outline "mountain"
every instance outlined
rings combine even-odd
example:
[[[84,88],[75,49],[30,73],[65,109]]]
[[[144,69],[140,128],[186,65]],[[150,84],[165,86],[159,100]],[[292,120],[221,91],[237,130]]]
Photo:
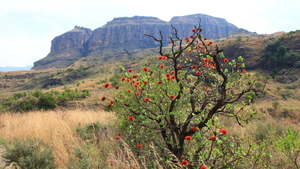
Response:
[[[0,71],[8,71],[23,70],[29,70],[33,67],[32,66],[18,67],[6,66],[8,67],[0,67]]]
[[[143,34],[149,34],[154,36],[160,38],[159,32],[161,31],[163,36],[163,43],[167,45],[170,41],[169,37],[175,32],[171,27],[171,24],[178,28],[178,33],[179,37],[184,38],[190,34],[190,30],[200,23],[204,31],[204,37],[211,38],[215,38],[225,36],[238,29],[235,25],[229,23],[224,19],[202,14],[193,14],[195,15],[179,16],[174,17],[168,22],[164,21],[154,17],[139,16],[114,18],[112,21],[107,22],[107,24],[98,28],[93,31],[87,28],[75,26],[74,29],[54,38],[51,43],[51,51],[46,57],[34,63],[33,69],[58,68],[65,68],[78,59],[91,56],[106,57],[103,55],[111,54],[116,52],[133,51],[139,49],[144,49],[157,47],[159,44],[149,37]],[[105,63],[105,58],[101,60]]]

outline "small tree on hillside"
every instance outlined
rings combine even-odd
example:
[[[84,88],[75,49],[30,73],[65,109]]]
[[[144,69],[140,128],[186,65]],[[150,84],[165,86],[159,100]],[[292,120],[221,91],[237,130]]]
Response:
[[[154,143],[155,150],[167,161],[169,160],[173,161],[172,165],[185,166],[190,168],[202,166],[217,166],[228,167],[235,163],[240,163],[239,166],[248,165],[242,163],[245,154],[251,149],[241,148],[240,142],[236,140],[234,142],[226,136],[229,132],[218,124],[220,115],[234,118],[239,125],[249,122],[255,111],[243,109],[252,102],[253,98],[245,95],[250,92],[258,93],[254,88],[255,81],[251,74],[246,71],[243,57],[230,60],[224,56],[221,49],[211,41],[201,35],[202,30],[200,26],[192,28],[190,37],[182,40],[177,34],[177,29],[172,26],[174,34],[169,38],[172,46],[170,50],[164,50],[162,41],[163,37],[161,31],[159,39],[151,35],[147,35],[160,44],[159,51],[160,56],[152,60],[150,64],[148,63],[142,68],[140,73],[135,69],[121,70],[123,74],[121,81],[125,86],[115,92],[115,100],[110,102],[108,107],[112,107],[122,118],[122,122],[121,126],[125,129],[122,137],[131,146],[138,156],[147,160],[151,166],[151,157],[152,157],[149,146]],[[170,152],[177,158],[170,159]],[[104,87],[108,88],[110,84],[105,84]]]

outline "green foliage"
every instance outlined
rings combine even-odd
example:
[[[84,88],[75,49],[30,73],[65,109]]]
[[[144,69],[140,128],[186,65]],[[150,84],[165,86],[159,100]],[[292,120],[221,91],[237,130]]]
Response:
[[[67,164],[67,168],[70,169],[94,169],[106,168],[108,167],[108,163],[105,158],[105,156],[100,152],[104,150],[100,150],[96,144],[90,144],[83,143],[81,146],[77,147],[74,148],[74,152],[73,153],[74,157],[72,157],[68,160]]]
[[[49,96],[44,96],[44,95],[40,97],[37,103],[38,108],[40,109],[49,110],[47,109],[52,109],[56,107],[56,102],[54,98],[55,97]]]
[[[238,36],[236,39],[236,42],[240,42],[238,43],[242,42],[242,36]]]
[[[122,121],[120,125],[123,131],[124,139],[132,148],[135,155],[145,159],[150,166],[154,163],[150,149],[150,144],[154,144],[155,148],[165,161],[169,161],[173,158],[167,154],[171,153],[179,159],[183,156],[189,161],[189,168],[199,168],[200,160],[210,167],[225,168],[242,168],[249,165],[244,159],[256,159],[260,156],[243,155],[247,152],[247,148],[240,144],[237,138],[232,138],[221,132],[219,122],[219,114],[223,114],[228,117],[232,117],[237,120],[240,125],[246,124],[256,112],[252,110],[244,110],[245,107],[256,98],[260,90],[253,91],[255,79],[252,75],[245,70],[244,58],[241,56],[231,60],[225,57],[223,53],[217,47],[211,48],[212,43],[198,35],[200,28],[197,28],[192,37],[184,40],[174,37],[172,45],[172,49],[163,54],[163,48],[160,48],[160,57],[151,59],[150,63],[145,63],[141,70],[142,71],[129,69],[121,72],[122,90],[114,91],[115,103],[110,105]],[[211,137],[215,137],[215,140],[210,140]],[[219,157],[223,157],[221,161]],[[144,154],[141,152],[148,152]]]
[[[114,77],[113,75],[110,79],[109,77],[109,82],[111,82],[111,85],[115,87],[116,86],[120,85],[120,81],[121,75],[119,74],[114,74]]]
[[[300,61],[300,54],[292,51],[288,51],[288,49],[280,43],[280,39],[279,39],[274,43],[270,44],[265,47],[265,53],[262,58],[261,57],[260,63],[263,69],[267,69],[271,70],[275,74],[281,69],[294,67],[295,68],[299,65],[295,64],[299,61]]]
[[[272,102],[272,105],[275,110],[277,110],[279,108],[280,104],[280,103],[276,101],[277,102]]]
[[[74,169],[88,169],[99,168],[103,168],[107,167],[107,162],[105,156],[104,154],[103,156],[103,149],[100,150],[97,144],[99,142],[100,136],[107,132],[107,126],[98,122],[95,122],[86,124],[82,127],[80,127],[80,126],[76,128],[76,132],[78,137],[83,140],[82,144],[78,147],[75,147],[73,153],[74,157],[70,158],[67,164],[67,168]]]
[[[32,110],[37,110],[42,109],[46,110],[55,108],[58,104],[62,105],[68,101],[69,100],[74,100],[91,96],[90,91],[86,89],[79,91],[77,89],[73,90],[69,89],[65,89],[62,93],[55,91],[46,92],[44,93],[38,90],[31,92],[26,93],[26,92],[19,93],[15,93],[12,97],[7,98],[3,98],[1,99],[2,101],[0,105],[0,112],[8,111],[17,112],[26,112]]]
[[[293,164],[293,167],[298,168],[299,168],[300,163],[298,159],[299,158],[300,150],[300,141],[298,131],[293,131],[289,128],[287,128],[286,132],[286,136],[282,137],[280,137],[278,141],[275,142],[276,146],[276,150],[282,153],[291,164]]]
[[[103,124],[102,124],[99,122],[93,122],[95,123],[91,123],[84,125],[86,126],[81,127],[77,127],[76,130],[77,136],[83,139],[84,140],[93,140],[98,137],[95,136],[98,135],[101,131],[101,133],[106,131],[107,130],[107,126]]]
[[[53,149],[48,145],[42,141],[38,139],[34,138],[27,138],[23,140],[18,139],[16,138],[6,146],[6,151],[3,157],[8,160],[9,163],[14,162],[19,166],[22,168],[31,169],[52,169],[56,168],[55,162],[55,158],[53,154]]]
[[[19,93],[14,93],[13,95],[13,99],[14,98],[16,99],[21,98],[26,96],[26,92],[17,92]]]
[[[37,90],[35,92],[31,93],[31,95],[37,98],[40,98],[43,94],[41,91]]]

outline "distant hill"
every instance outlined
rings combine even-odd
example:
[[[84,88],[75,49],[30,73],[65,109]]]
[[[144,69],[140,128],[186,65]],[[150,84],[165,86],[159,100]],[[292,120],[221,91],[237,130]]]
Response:
[[[8,71],[23,70],[29,70],[33,67],[32,66],[18,67],[14,67],[9,66],[5,67],[0,67],[0,71]]]
[[[169,44],[170,39],[169,38],[174,32],[170,25],[172,24],[179,30],[178,35],[183,38],[189,35],[190,31],[194,26],[199,24],[201,18],[201,27],[206,31],[203,31],[203,36],[210,38],[223,37],[238,29],[236,26],[228,22],[224,19],[202,14],[193,14],[195,15],[179,16],[174,17],[168,22],[164,21],[154,17],[139,16],[115,18],[111,21],[107,22],[107,24],[92,31],[91,29],[75,26],[75,28],[61,35],[54,38],[51,43],[51,51],[46,57],[34,63],[33,69],[60,68],[65,68],[73,63],[77,60],[84,57],[96,56],[102,63],[109,61],[129,59],[125,57],[115,57],[107,59],[103,59],[104,55],[111,54],[118,52],[124,52],[157,47],[159,45],[153,39],[144,35],[145,34],[150,34],[159,37],[159,31],[161,31],[164,38],[163,40],[164,44]]]

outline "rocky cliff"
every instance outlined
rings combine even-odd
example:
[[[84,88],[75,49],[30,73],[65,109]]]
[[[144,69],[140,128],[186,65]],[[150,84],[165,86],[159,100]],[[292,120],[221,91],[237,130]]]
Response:
[[[163,41],[165,45],[169,44],[169,40],[168,37],[174,32],[169,24],[173,24],[179,31],[178,33],[180,37],[185,38],[190,34],[190,30],[201,21],[200,23],[204,31],[204,36],[208,38],[213,38],[225,36],[238,28],[224,19],[201,14],[194,14],[196,15],[180,16],[172,18],[170,22],[163,21],[155,17],[151,17],[139,16],[115,18],[111,21],[107,22],[107,24],[93,31],[87,28],[79,27],[77,26],[72,30],[54,38],[51,43],[51,51],[46,57],[34,63],[33,69],[58,68],[65,68],[78,58],[99,55],[100,58],[105,54],[124,51],[131,51],[141,49],[157,47],[159,44],[149,37],[143,34],[150,34],[159,38],[159,31],[161,31],[163,35]]]

